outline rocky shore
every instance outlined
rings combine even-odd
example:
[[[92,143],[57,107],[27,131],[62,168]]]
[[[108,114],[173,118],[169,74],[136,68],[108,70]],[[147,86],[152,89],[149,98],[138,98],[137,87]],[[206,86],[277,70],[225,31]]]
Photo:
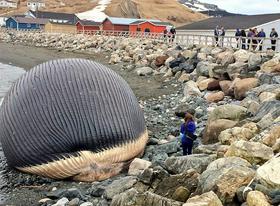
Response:
[[[132,162],[128,172],[102,182],[84,183],[51,180],[34,176],[8,171],[3,157],[0,162],[1,173],[10,181],[0,189],[11,194],[17,194],[17,198],[23,198],[26,193],[21,195],[20,191],[24,189],[38,192],[36,198],[29,199],[30,204],[59,206],[64,205],[111,205],[115,206],[124,205],[162,205],[166,206],[177,205],[191,206],[196,205],[246,205],[251,206],[280,205],[280,159],[279,155],[280,149],[280,55],[268,52],[264,53],[257,53],[241,50],[189,45],[172,45],[148,39],[128,39],[123,37],[91,36],[58,34],[30,33],[9,31],[0,33],[0,41],[3,42],[87,53],[96,53],[109,52],[109,64],[122,63],[123,70],[132,73],[136,76],[159,76],[162,80],[162,86],[172,85],[174,89],[173,94],[159,95],[149,99],[140,99],[140,103],[144,110],[150,138],[143,157]],[[195,146],[193,155],[183,157],[178,138],[180,121],[179,115],[186,111],[192,113],[196,117],[198,139]]]

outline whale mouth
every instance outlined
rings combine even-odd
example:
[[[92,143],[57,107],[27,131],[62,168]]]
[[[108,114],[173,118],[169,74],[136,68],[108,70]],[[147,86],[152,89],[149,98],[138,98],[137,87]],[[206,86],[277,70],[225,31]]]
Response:
[[[72,178],[77,181],[86,181],[88,182],[104,180],[120,173],[127,164],[134,158],[143,154],[145,146],[148,140],[148,133],[146,129],[140,136],[132,141],[128,142],[122,144],[99,152],[83,151],[78,152],[78,155],[70,155],[64,158],[54,161],[39,165],[30,166],[26,167],[17,167],[17,169],[24,172],[38,175],[54,179],[59,179]]]

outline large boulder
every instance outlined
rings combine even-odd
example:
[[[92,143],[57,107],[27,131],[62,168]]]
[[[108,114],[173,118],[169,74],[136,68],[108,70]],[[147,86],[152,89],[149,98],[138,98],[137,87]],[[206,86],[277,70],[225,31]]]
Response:
[[[199,194],[211,191],[215,192],[224,205],[233,202],[236,192],[241,186],[245,186],[254,178],[255,174],[254,170],[250,168],[251,164],[245,160],[237,157],[232,157],[228,158],[221,158],[213,162],[208,165],[207,170],[202,173],[199,179],[199,183],[195,194]]]
[[[191,80],[187,82],[186,83],[184,89],[184,94],[186,97],[193,96],[197,96],[201,97],[202,95],[202,94],[199,89],[196,83],[197,82],[195,82]]]
[[[262,61],[262,58],[260,54],[257,54],[253,53],[251,54],[250,55],[248,61],[248,66],[251,68],[255,67],[260,65]]]
[[[214,79],[212,81],[208,83],[207,90],[212,91],[216,90],[220,90],[221,89],[219,83],[221,81]]]
[[[248,64],[243,62],[235,62],[235,63],[228,65],[227,70],[226,68],[226,72],[232,81],[233,80],[235,79],[235,78],[240,76],[240,73],[248,68]]]
[[[206,101],[210,103],[212,102],[216,102],[216,103],[224,99],[225,94],[221,91],[218,92],[210,93],[208,93],[205,97],[205,99],[208,100]]]
[[[244,107],[237,105],[231,104],[227,104],[225,105],[219,106],[217,107],[210,113],[209,118],[211,120],[223,119],[227,119],[236,121],[243,120],[246,116],[247,109]]]
[[[134,175],[136,176],[140,174],[146,169],[152,165],[153,164],[149,161],[143,159],[135,158],[131,163],[129,167],[128,174],[129,175]]]
[[[136,189],[132,188],[133,189],[128,190],[124,193],[118,194],[114,197],[110,205],[113,206],[127,206],[138,205],[161,206],[181,206],[183,203],[157,195],[151,192],[139,193]]]
[[[274,158],[273,158],[270,160],[268,162],[257,169],[257,177],[263,185],[267,186],[268,188],[275,189],[280,189],[280,158],[279,156]]]
[[[256,124],[252,122],[246,124],[241,127],[238,127],[230,128],[221,132],[218,138],[221,143],[223,144],[230,145],[234,142],[240,140],[249,140],[254,137],[257,132],[258,132],[258,128]]]
[[[274,58],[268,61],[263,64],[262,63],[261,70],[262,71],[267,73],[271,73],[280,72],[280,58]]]
[[[262,139],[262,143],[270,147],[272,147],[276,143],[279,138],[280,140],[280,125],[275,125],[277,126],[272,127],[272,129],[266,134],[265,135]]]
[[[231,145],[225,155],[226,156],[228,157],[233,156],[240,157],[247,160],[248,161],[253,164],[258,164],[263,163],[267,161],[273,157],[273,149],[261,143],[257,142],[249,142],[247,141],[241,140],[233,143]]]
[[[209,78],[204,77],[206,78],[200,78],[203,76],[200,76],[197,81],[198,88],[202,91],[206,90],[208,86],[208,84],[214,80],[215,79]]]
[[[246,97],[246,92],[247,92],[253,88],[257,87],[258,85],[258,79],[256,78],[245,78],[247,79],[238,80],[234,86],[234,95],[236,99],[240,100]]]
[[[246,201],[247,205],[250,206],[270,206],[270,203],[269,203],[267,198],[262,192],[258,191],[250,191],[247,196]]]
[[[233,52],[231,51],[224,51],[226,52],[222,52],[218,54],[217,55],[217,63],[222,64],[220,65],[226,66],[234,62],[235,60],[233,54]]]
[[[225,129],[231,128],[237,125],[237,121],[230,120],[226,119],[218,119],[216,120],[208,120],[207,125],[205,131],[203,135],[203,143],[205,144],[209,144],[218,142],[218,137],[222,131],[227,130]]]
[[[205,194],[195,196],[187,200],[187,202],[182,206],[221,206],[223,205],[221,201],[220,201],[218,197],[214,192],[210,191],[211,192],[203,193]]]
[[[158,67],[163,66],[161,65],[165,65],[165,62],[169,57],[165,55],[166,56],[160,56],[156,57],[155,61],[155,65]]]
[[[182,55],[183,56],[187,59],[192,59],[197,55],[197,51],[191,50],[186,50],[181,53]]]
[[[214,143],[218,141],[218,137],[222,131],[226,130],[226,129],[234,127],[238,122],[239,121],[245,118],[246,116],[247,109],[243,107],[236,105],[230,104],[225,105],[219,106],[212,111],[209,116],[204,134],[203,135],[203,143],[207,144],[210,143]]]
[[[226,96],[229,96],[233,94],[233,90],[231,89],[232,81],[227,80],[223,80],[219,82],[220,87],[222,91],[223,91]]]
[[[234,57],[236,62],[248,62],[249,58],[252,53],[248,51],[244,50],[240,50],[236,51],[233,55]]]
[[[176,174],[181,173],[190,169],[195,169],[198,173],[202,173],[211,162],[215,160],[215,155],[198,154],[194,154],[192,155],[176,157],[170,157],[166,159],[165,163],[166,169],[172,173]]]
[[[188,170],[180,174],[174,175],[169,176],[162,179],[157,183],[157,180],[153,183],[152,187],[156,189],[153,190],[154,193],[168,198],[172,198],[172,197],[175,192],[179,187],[183,186],[188,189],[191,193],[194,192],[198,184],[199,176],[199,174],[194,170]]]
[[[209,63],[211,62],[202,61],[198,63],[196,69],[197,76],[203,76],[207,77],[209,76],[209,72],[210,68],[214,67],[214,66],[218,64]]]
[[[116,195],[125,191],[133,187],[133,186],[137,181],[136,177],[131,176],[127,176],[127,177],[122,178],[114,181],[109,185],[105,187],[104,195],[107,199],[111,199]]]

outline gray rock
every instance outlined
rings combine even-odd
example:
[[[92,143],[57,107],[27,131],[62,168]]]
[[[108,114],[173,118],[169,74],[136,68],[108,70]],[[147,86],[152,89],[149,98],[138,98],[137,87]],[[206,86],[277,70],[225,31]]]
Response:
[[[247,166],[251,166],[249,162],[240,158],[233,157],[231,158],[221,158],[209,164],[206,171],[202,173],[199,179],[199,183],[195,194],[199,194],[211,191],[215,192],[218,196],[221,201],[225,204],[232,202],[236,192],[241,186],[245,186],[253,179],[255,175],[255,171]]]
[[[140,67],[142,68],[138,68],[134,71],[136,71],[137,75],[142,76],[144,76],[149,75],[153,73],[153,69],[149,67]]]
[[[188,189],[191,193],[194,192],[198,184],[199,179],[199,175],[196,171],[191,169],[192,170],[184,171],[183,173],[175,175],[172,175],[164,178],[156,184],[153,184],[153,188],[155,188],[153,191],[154,193],[168,198],[172,198],[172,196],[177,189],[178,188],[181,186],[183,186]]]
[[[78,206],[80,201],[79,198],[75,198],[71,200],[67,205],[68,206]]]
[[[181,206],[183,203],[166,198],[155,194],[150,192],[140,193],[136,190],[135,189],[131,189],[123,193],[119,194],[114,197],[112,201],[111,206],[129,206],[136,205],[159,206]]]
[[[64,197],[59,200],[54,204],[51,206],[66,206],[66,204],[70,201],[66,198]]]
[[[84,199],[83,195],[82,195],[81,191],[76,188],[71,188],[67,190],[66,190],[63,195],[63,196],[68,198],[69,199],[78,198],[80,199]]]
[[[114,181],[109,185],[105,187],[104,195],[107,199],[111,199],[116,195],[125,191],[133,187],[133,185],[137,182],[137,178],[133,176],[128,176]]]
[[[274,118],[278,118],[276,117],[280,116],[280,101],[275,100],[273,101],[268,101],[263,103],[260,108],[257,112],[255,117],[253,119],[254,122],[260,121],[265,115],[270,114]]]
[[[47,197],[51,199],[57,199],[62,197],[66,191],[65,189],[58,189],[54,190],[50,192],[47,193]]]
[[[93,203],[89,202],[85,202],[80,205],[81,206],[93,206]]]
[[[169,157],[165,162],[165,163],[167,170],[173,173],[177,174],[181,173],[190,169],[195,169],[198,173],[202,173],[207,167],[210,163],[216,159],[216,156],[214,155],[199,154],[196,154],[192,155],[177,157]]]

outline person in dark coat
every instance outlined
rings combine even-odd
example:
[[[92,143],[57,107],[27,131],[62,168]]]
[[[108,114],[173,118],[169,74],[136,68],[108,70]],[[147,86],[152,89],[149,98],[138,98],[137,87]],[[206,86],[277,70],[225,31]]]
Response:
[[[194,133],[195,133],[196,129],[196,127],[193,116],[191,114],[187,113],[185,116],[184,121],[186,121],[182,124],[181,125],[180,134],[181,138],[181,142],[183,150],[183,155],[188,155],[192,154],[193,142],[197,137]]]
[[[176,30],[173,26],[170,30],[171,36],[171,42],[174,42],[176,33]]]
[[[262,39],[266,37],[266,34],[262,28],[261,30],[257,35],[258,39],[259,37],[258,41],[260,46],[259,45],[259,50],[262,51],[262,46],[264,39]]]
[[[241,37],[241,33],[240,29],[236,29],[235,38],[236,36],[237,45],[237,47],[238,49],[241,42],[241,38],[239,37]]]
[[[245,51],[246,47],[246,33],[244,29],[242,29],[241,32],[241,37],[242,45],[242,49],[244,49]]]
[[[275,29],[276,28],[272,28],[272,30],[270,34],[271,42],[271,48],[274,52],[276,49],[276,40],[277,42],[276,38],[278,38],[278,34]]]
[[[219,26],[216,26],[216,27],[214,31],[215,45],[215,46],[219,46],[218,41],[219,43]]]

